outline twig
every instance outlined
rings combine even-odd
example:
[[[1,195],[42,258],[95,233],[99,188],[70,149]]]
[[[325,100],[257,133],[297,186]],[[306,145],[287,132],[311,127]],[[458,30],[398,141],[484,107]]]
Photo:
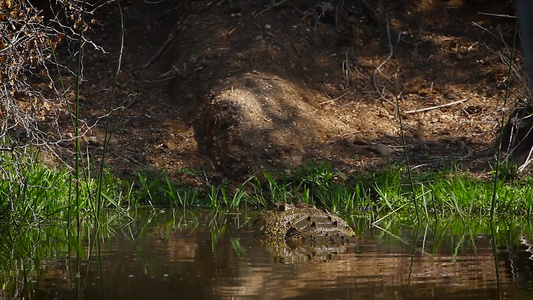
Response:
[[[517,17],[512,15],[498,14],[488,13],[482,12],[478,12],[478,14],[482,15],[498,17],[502,17],[507,18],[516,19]]]
[[[472,24],[476,26],[485,31],[497,39],[503,42],[504,43],[506,42],[500,38],[502,37],[499,37],[490,31],[486,28],[475,22],[472,22]]]
[[[272,0],[272,5],[270,5],[266,8],[260,12],[255,14],[254,17],[255,18],[260,15],[272,9],[273,8],[280,6],[283,3],[287,1],[288,0],[282,0],[276,3],[275,0]]]
[[[529,150],[527,158],[523,164],[518,168],[518,172],[521,173],[525,170],[525,169],[533,160],[531,159],[533,152],[533,147]]]
[[[309,53],[313,59],[314,60],[313,52],[312,49],[310,45],[303,34],[300,31],[299,33],[300,35],[306,45],[308,49]]]
[[[372,17],[376,20],[378,20],[378,15],[374,9],[367,3],[368,2],[364,0],[360,0],[366,5],[366,7],[369,9],[373,16]]]
[[[504,159],[502,163],[507,163],[510,158],[514,155],[515,150],[519,149],[519,148],[525,140],[526,139],[522,139],[516,144],[514,144],[515,140],[514,134],[518,134],[518,132],[520,128],[520,123],[524,120],[530,117],[528,116],[519,119],[513,122],[513,126],[511,126],[511,130],[509,140],[509,145],[507,151],[507,155],[505,159]],[[527,158],[525,163],[519,168],[519,172],[522,172],[524,169],[531,161],[530,156],[531,158],[531,149],[530,151]],[[533,128],[529,128],[527,132],[524,136],[526,137],[530,136],[530,135],[533,130]]]
[[[404,114],[409,114],[416,113],[420,112],[427,111],[444,107],[446,107],[461,103],[466,101],[468,99],[463,99],[461,100],[460,100],[444,104],[430,107],[425,108],[421,109],[417,109],[409,111],[404,112]]]
[[[408,202],[396,208],[395,209],[384,216],[380,218],[373,222],[372,221],[372,226],[374,226],[380,228],[382,227],[378,227],[380,226],[376,224],[380,223],[383,220],[387,218],[391,215],[395,213],[410,203]]]
[[[393,54],[393,48],[390,35],[390,31],[388,18],[388,14],[387,13],[386,20],[386,24],[387,34],[389,46],[390,51],[388,57],[376,68],[374,72],[373,79],[374,86],[379,95],[381,99],[387,102],[392,105],[396,105],[393,102],[385,98],[383,94],[379,89],[377,75],[378,72],[381,73],[381,68],[392,58]]]
[[[217,8],[219,6],[228,0],[223,0],[221,1],[213,7],[213,9]]]
[[[342,98],[352,93],[353,91],[354,90],[349,90],[351,91],[348,91],[341,95],[335,98],[331,99],[330,100],[319,103],[321,105],[333,102]]]
[[[165,42],[153,56],[144,64],[143,63],[143,68],[145,68],[147,67],[154,62],[157,58],[166,48],[172,39],[173,39],[177,29],[179,21],[174,25],[174,27],[171,31],[166,41]]]

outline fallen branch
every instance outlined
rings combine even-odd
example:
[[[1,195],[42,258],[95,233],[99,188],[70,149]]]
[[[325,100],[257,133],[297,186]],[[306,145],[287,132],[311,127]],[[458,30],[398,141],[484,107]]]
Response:
[[[444,104],[430,107],[425,108],[421,109],[417,109],[409,111],[404,112],[404,114],[409,114],[427,111],[435,109],[437,109],[454,105],[461,103],[466,101],[468,99],[464,99],[460,100]]]

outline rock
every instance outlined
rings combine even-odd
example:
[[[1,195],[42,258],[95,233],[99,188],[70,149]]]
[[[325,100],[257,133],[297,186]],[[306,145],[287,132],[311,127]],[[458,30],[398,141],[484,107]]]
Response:
[[[374,145],[366,146],[365,149],[367,149],[378,154],[379,154],[384,157],[390,157],[396,153],[394,149],[387,145],[383,144],[378,144]]]

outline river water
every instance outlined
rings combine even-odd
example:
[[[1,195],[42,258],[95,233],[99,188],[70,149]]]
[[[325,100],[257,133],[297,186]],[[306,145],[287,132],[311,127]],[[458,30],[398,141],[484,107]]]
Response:
[[[245,213],[224,214],[208,212],[172,212],[144,217],[126,226],[108,227],[96,232],[86,230],[79,253],[72,246],[73,236],[68,237],[71,245],[55,251],[49,250],[62,242],[56,231],[54,240],[44,231],[34,240],[31,253],[41,252],[39,262],[30,265],[25,257],[10,263],[14,270],[9,273],[3,270],[1,299],[38,299],[314,299],[533,299],[533,247],[529,246],[527,225],[501,222],[491,228],[480,220],[466,224],[461,221],[433,222],[419,226],[412,220],[390,219],[372,227],[366,220],[351,219],[361,238],[359,242],[338,248],[304,249],[276,248],[264,243],[246,224],[251,216]],[[38,243],[46,244],[47,250],[39,248]]]

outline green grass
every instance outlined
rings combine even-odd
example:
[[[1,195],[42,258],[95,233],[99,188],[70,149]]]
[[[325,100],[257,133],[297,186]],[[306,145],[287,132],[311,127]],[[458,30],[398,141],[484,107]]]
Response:
[[[370,216],[374,221],[400,214],[413,215],[418,208],[420,216],[426,219],[436,219],[452,216],[462,220],[489,216],[491,208],[493,182],[486,180],[477,179],[456,167],[413,174],[416,207],[413,202],[411,185],[404,167],[391,165],[383,172],[369,172],[348,176],[333,168],[327,162],[315,163],[287,172],[273,174],[265,173],[257,177],[252,177],[240,184],[233,185],[226,182],[218,185],[206,183],[204,187],[187,187],[173,181],[164,173],[157,174],[145,172],[137,173],[136,177],[128,180],[120,178],[107,170],[100,183],[101,208],[107,210],[128,211],[142,206],[178,208],[204,207],[214,210],[259,209],[272,208],[276,202],[291,203],[311,203],[346,216]],[[96,200],[98,182],[86,175],[79,180],[80,200],[74,201],[74,187],[76,183],[71,173],[63,169],[49,168],[28,157],[28,161],[11,160],[9,155],[0,155],[5,174],[18,174],[10,178],[3,178],[0,183],[0,222],[25,226],[45,223],[64,222],[71,224],[78,212],[81,217],[98,219],[96,211],[99,206]],[[500,171],[508,181],[498,181],[496,216],[529,216],[533,209],[533,178],[529,176],[518,179],[512,166]]]
[[[219,185],[208,184],[206,189],[201,190],[197,189],[178,188],[164,175],[149,180],[145,177],[140,177],[141,184],[136,194],[141,199],[149,199],[150,204],[177,207],[188,207],[201,206],[216,210],[230,210],[240,208],[250,208],[261,209],[274,207],[274,203],[311,203],[345,215],[372,215],[375,219],[392,214],[414,214],[418,208],[421,216],[427,219],[435,219],[452,216],[462,220],[486,216],[490,215],[493,183],[487,180],[477,179],[456,167],[443,170],[430,171],[413,175],[416,204],[412,201],[412,189],[406,172],[402,167],[390,165],[384,172],[371,172],[350,176],[333,169],[326,163],[313,163],[293,171],[275,174],[264,173],[259,177],[250,178],[238,186],[233,186],[226,183]],[[525,177],[519,180],[499,181],[496,213],[500,216],[530,216],[533,205],[532,177]],[[506,171],[512,173],[513,168]]]

